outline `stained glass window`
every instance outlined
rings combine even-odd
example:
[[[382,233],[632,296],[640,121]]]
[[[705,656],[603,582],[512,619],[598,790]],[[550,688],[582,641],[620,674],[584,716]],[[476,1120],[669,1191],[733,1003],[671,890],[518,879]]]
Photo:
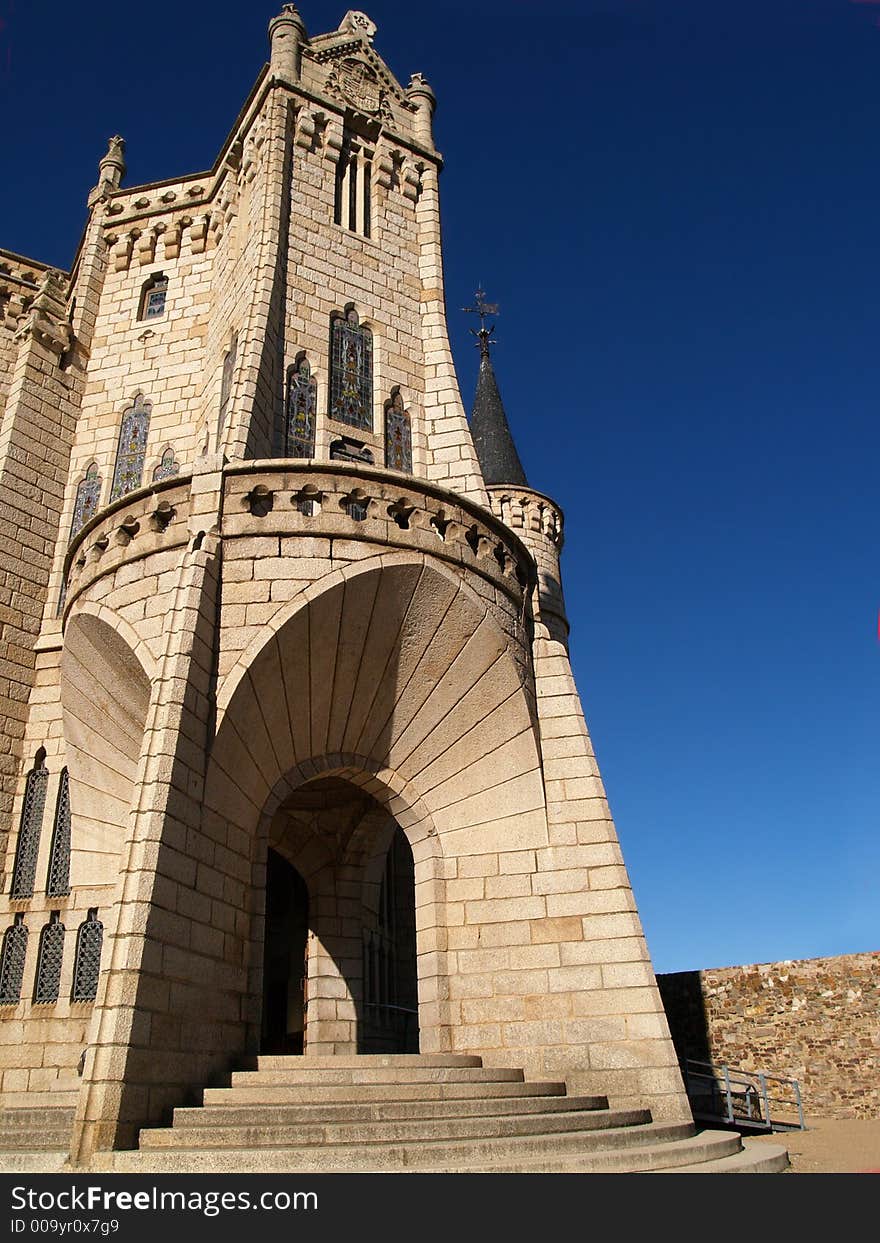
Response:
[[[88,910],[88,918],[78,927],[72,996],[72,1001],[93,1001],[97,993],[103,935],[103,925],[97,918],[97,908]]]
[[[60,912],[51,912],[50,922],[43,927],[40,936],[38,961],[33,1001],[37,1004],[47,1004],[57,1001],[59,996],[65,933],[65,927],[60,921]]]
[[[168,285],[168,279],[161,273],[157,273],[146,282],[142,290],[140,312],[138,318],[142,320],[155,319],[164,315]]]
[[[28,932],[23,913],[19,912],[14,917],[14,924],[6,929],[3,940],[2,953],[0,957],[0,1005],[14,1005],[20,1001],[27,946]]]
[[[174,449],[169,447],[165,450],[159,463],[154,470],[153,475],[153,482],[158,482],[168,478],[173,477],[179,474],[180,468],[179,464],[175,459]]]
[[[316,381],[311,375],[310,365],[305,355],[300,355],[295,363],[288,371],[285,456],[291,458],[313,458],[315,450]]]
[[[45,751],[41,748],[37,753],[34,767],[27,777],[14,865],[10,895],[13,899],[33,896],[35,876],[48,779],[48,772],[44,765]]]
[[[385,420],[385,441],[386,467],[412,474],[412,444],[411,425],[409,413],[405,410],[403,399],[398,389],[394,389],[390,401],[386,403]]]
[[[350,306],[344,314],[333,317],[331,328],[331,368],[330,417],[339,422],[372,431],[372,334],[368,328],[360,325],[357,312]]]
[[[46,888],[47,896],[63,896],[69,894],[70,888],[71,816],[68,771],[66,767],[61,773],[56,804]]]
[[[110,497],[111,502],[141,486],[151,410],[151,403],[145,401],[142,394],[138,394],[132,406],[124,412],[120,431],[116,461]]]
[[[218,445],[226,420],[231,395],[237,351],[238,334],[234,333],[232,337],[229,348],[224,357],[222,370],[220,398],[218,416]]]
[[[70,536],[71,539],[89,522],[98,509],[100,498],[101,483],[96,462],[92,462],[87,468],[85,476],[78,486],[77,490]]]

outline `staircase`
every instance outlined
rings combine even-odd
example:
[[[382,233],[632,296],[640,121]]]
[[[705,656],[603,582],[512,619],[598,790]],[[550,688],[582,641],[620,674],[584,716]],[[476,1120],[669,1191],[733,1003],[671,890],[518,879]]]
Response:
[[[5,1093],[0,1111],[0,1173],[49,1173],[60,1169],[67,1159],[74,1120],[78,1089],[55,1091],[45,1104],[35,1104],[36,1094],[20,1093]]]
[[[773,1172],[789,1164],[783,1147],[744,1151],[739,1136],[728,1132],[697,1132],[691,1123],[654,1123],[648,1110],[611,1110],[605,1097],[567,1095],[563,1082],[526,1082],[521,1070],[483,1067],[479,1056],[364,1055],[323,1057],[259,1056],[247,1069],[231,1073],[228,1086],[204,1088],[202,1107],[174,1109],[173,1126],[141,1130],[138,1150],[95,1155],[89,1169],[123,1173],[446,1172]]]

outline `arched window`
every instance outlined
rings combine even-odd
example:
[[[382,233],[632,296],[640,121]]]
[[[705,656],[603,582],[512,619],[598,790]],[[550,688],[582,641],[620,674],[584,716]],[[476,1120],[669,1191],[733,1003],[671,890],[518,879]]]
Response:
[[[358,315],[352,304],[347,304],[344,314],[336,314],[331,321],[331,372],[329,413],[331,418],[348,425],[372,431],[372,335],[368,327],[360,325]]]
[[[40,936],[38,960],[34,991],[34,1004],[49,1004],[57,1001],[59,996],[65,933],[65,927],[60,921],[60,911],[52,911],[50,917],[50,922],[42,928]]]
[[[103,935],[103,925],[97,918],[97,908],[93,908],[88,911],[88,917],[79,927],[77,935],[73,985],[71,999],[75,1001],[93,1001],[96,997],[99,974]]]
[[[110,498],[111,502],[141,486],[151,410],[151,403],[145,401],[141,393],[135,397],[134,404],[124,412],[120,429],[116,460]]]
[[[167,478],[173,477],[179,474],[180,468],[179,464],[176,460],[173,448],[169,447],[165,449],[159,463],[154,470],[153,475],[153,482],[159,482]]]
[[[408,473],[413,473],[411,423],[409,414],[405,409],[399,387],[395,386],[389,399],[385,404],[385,461],[386,467]]]
[[[14,924],[5,930],[0,958],[0,1005],[14,1005],[20,1001],[27,946],[28,932],[23,913],[19,912],[14,917]]]
[[[229,348],[224,356],[222,368],[217,437],[218,445],[225,425],[232,389],[237,352],[238,333],[234,332],[231,338]]]
[[[68,769],[64,768],[61,773],[56,803],[53,830],[46,886],[47,896],[64,896],[70,893],[71,812],[70,806]]]
[[[87,468],[84,477],[78,486],[77,490],[70,535],[71,540],[91,519],[97,511],[100,500],[101,480],[98,474],[98,467],[96,462],[92,462]]]
[[[301,352],[287,374],[286,423],[284,456],[291,458],[313,458],[315,450],[315,422],[317,385],[311,374],[311,368],[305,353]]]
[[[48,772],[45,766],[45,750],[41,747],[36,753],[34,767],[28,775],[26,783],[10,895],[14,899],[33,896],[36,868],[48,779]]]
[[[168,279],[160,272],[152,275],[145,283],[142,288],[138,316],[138,320],[152,320],[163,316],[165,312]]]

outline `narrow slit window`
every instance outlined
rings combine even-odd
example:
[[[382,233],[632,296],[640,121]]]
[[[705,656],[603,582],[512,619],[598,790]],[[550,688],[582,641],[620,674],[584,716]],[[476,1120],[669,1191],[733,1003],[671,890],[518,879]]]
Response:
[[[155,320],[165,315],[168,281],[163,273],[156,273],[147,280],[142,289],[138,320]]]
[[[20,912],[14,916],[14,922],[4,933],[2,949],[0,953],[0,1005],[14,1005],[20,1002],[26,955],[28,936],[28,929],[24,922],[24,915]]]
[[[65,927],[60,921],[60,911],[52,911],[50,917],[50,922],[43,927],[40,937],[37,970],[34,991],[34,1004],[50,1004],[56,1002],[59,997],[65,934]]]
[[[317,388],[308,360],[304,353],[300,353],[293,366],[288,369],[287,386],[285,443],[284,456],[291,458],[313,458],[315,451],[315,424]]]
[[[238,334],[234,333],[231,339],[229,347],[223,359],[219,408],[218,413],[218,427],[217,436],[218,448],[227,417],[231,395],[237,354]]]
[[[385,406],[385,441],[386,467],[411,474],[413,470],[411,420],[398,387],[395,387]]]
[[[98,510],[100,499],[101,482],[96,461],[92,462],[87,468],[84,477],[78,486],[76,496],[70,534],[71,540],[91,519]]]
[[[71,817],[68,768],[63,768],[60,778],[55,813],[46,888],[47,895],[51,897],[67,896],[70,892]]]
[[[94,1001],[96,996],[99,976],[103,936],[103,925],[97,918],[97,908],[89,909],[87,919],[80,925],[77,935],[73,985],[71,1000],[76,1001]]]
[[[41,747],[36,754],[34,767],[27,777],[14,865],[10,896],[14,899],[33,896],[34,885],[48,780],[48,772],[45,766],[45,750]]]

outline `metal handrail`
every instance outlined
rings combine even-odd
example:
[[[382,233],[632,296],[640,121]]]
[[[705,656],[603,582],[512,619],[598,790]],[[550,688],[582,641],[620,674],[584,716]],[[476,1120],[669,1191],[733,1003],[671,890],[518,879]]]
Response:
[[[761,1129],[805,1129],[804,1115],[799,1082],[792,1078],[691,1059],[684,1059],[682,1068],[688,1097],[703,1102],[706,1094],[692,1090],[692,1082],[701,1081],[711,1085],[710,1105],[714,1105],[717,1097],[723,1097],[725,1107],[721,1116],[731,1125],[744,1124]],[[798,1124],[772,1119],[771,1103],[797,1110]],[[788,1085],[793,1098],[770,1093],[769,1082]],[[718,1117],[718,1111],[713,1111],[701,1116]],[[706,1068],[702,1073],[697,1067]]]

